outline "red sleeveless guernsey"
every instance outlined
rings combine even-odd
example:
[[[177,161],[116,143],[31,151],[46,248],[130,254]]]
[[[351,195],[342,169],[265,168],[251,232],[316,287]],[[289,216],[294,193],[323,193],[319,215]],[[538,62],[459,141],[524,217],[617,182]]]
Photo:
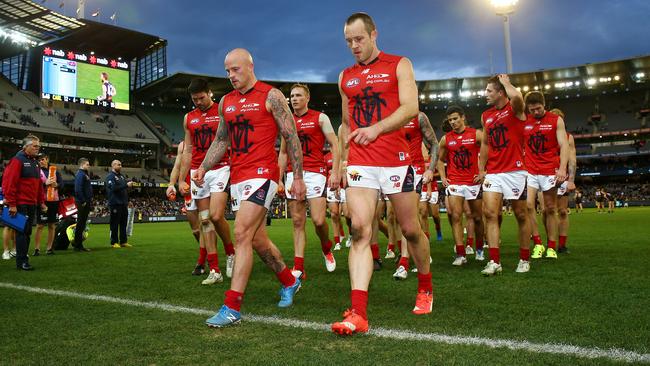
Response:
[[[348,98],[348,119],[351,132],[359,128],[371,126],[392,114],[400,105],[396,71],[398,64],[402,57],[387,54],[380,52],[377,58],[366,65],[356,64],[344,70],[342,75],[340,88]],[[395,131],[381,135],[367,147],[351,142],[348,159],[348,165],[354,165],[384,167],[404,166],[410,164],[408,145],[402,128]]]
[[[525,143],[525,165],[529,173],[535,175],[554,175],[559,167],[560,159],[558,154],[559,150],[559,146],[557,138],[557,126],[558,116],[552,113],[546,112],[542,118],[538,119],[531,115],[528,115],[524,129]]]
[[[324,156],[324,161],[326,166],[327,172],[326,176],[329,178],[331,171],[333,168],[333,155],[331,151],[328,151]]]
[[[218,112],[219,104],[214,102],[211,107],[205,111],[201,111],[198,107],[188,113],[186,119],[186,126],[189,132],[192,145],[192,152],[191,169],[198,169],[204,159],[206,154],[216,135],[220,120]],[[212,169],[218,169],[229,164],[229,154],[226,152],[219,163],[215,165]]]
[[[424,158],[422,152],[422,143],[423,139],[419,122],[419,116],[409,121],[403,128],[409,148],[409,154],[411,158],[412,165],[416,174],[421,175],[424,173]]]
[[[303,159],[303,170],[321,174],[326,174],[326,168],[323,153],[323,149],[325,142],[325,136],[319,123],[321,112],[309,109],[303,116],[292,115],[296,124],[296,130],[302,147]],[[292,172],[291,162],[288,160],[286,172]]]
[[[482,113],[482,118],[485,128],[485,137],[488,143],[488,157],[486,169],[489,174],[501,173],[521,170],[525,170],[523,157],[524,143],[523,133],[524,121],[519,120],[516,116],[509,101],[502,109],[497,109],[495,106]]]
[[[457,185],[472,185],[476,184],[473,180],[475,176],[479,174],[478,162],[478,158],[480,150],[480,145],[477,140],[476,129],[470,127],[466,127],[463,132],[459,134],[452,130],[445,135],[445,140],[447,151],[447,178],[450,184]]]
[[[278,128],[271,112],[267,111],[265,104],[269,92],[273,87],[265,83],[258,81],[250,90],[243,94],[235,89],[223,97],[222,113],[228,127],[231,149],[231,183],[235,184],[248,179],[259,178],[270,179],[277,182],[279,174],[275,144],[278,132]]]

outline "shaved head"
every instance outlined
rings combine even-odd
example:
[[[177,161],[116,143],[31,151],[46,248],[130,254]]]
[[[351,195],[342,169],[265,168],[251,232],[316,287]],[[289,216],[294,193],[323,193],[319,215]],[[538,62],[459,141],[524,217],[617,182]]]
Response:
[[[121,171],[122,165],[121,161],[117,160],[113,160],[111,163],[111,168],[115,171],[119,173]]]
[[[241,92],[245,92],[252,88],[257,81],[257,80],[254,74],[253,57],[248,50],[241,48],[237,48],[230,51],[225,58],[224,65],[226,73],[233,87]]]

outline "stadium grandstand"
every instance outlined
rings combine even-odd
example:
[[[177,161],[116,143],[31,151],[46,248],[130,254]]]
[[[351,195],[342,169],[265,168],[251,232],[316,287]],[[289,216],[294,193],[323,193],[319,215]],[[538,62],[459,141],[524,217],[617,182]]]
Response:
[[[7,0],[0,9],[1,74],[0,79],[0,124],[2,128],[0,157],[4,163],[15,153],[17,142],[29,132],[39,135],[53,163],[62,167],[63,177],[69,181],[74,177],[78,157],[90,157],[95,185],[101,186],[112,160],[118,157],[122,160],[125,174],[146,189],[163,190],[166,186],[178,143],[183,139],[182,118],[193,106],[186,89],[190,80],[199,76],[207,79],[217,101],[232,88],[227,78],[181,72],[167,75],[167,41],[157,36],[85,19],[70,18],[31,1]],[[567,129],[574,134],[578,153],[579,167],[578,185],[585,185],[588,192],[598,185],[615,184],[639,185],[638,192],[647,192],[650,148],[646,143],[650,133],[650,55],[629,59],[513,74],[510,79],[523,91],[540,90],[544,92],[549,108],[560,108],[566,115]],[[479,127],[481,112],[485,109],[484,88],[489,75],[475,77],[418,81],[420,109],[427,114],[439,136],[443,135],[442,126],[446,107],[453,104],[464,107],[471,125]],[[311,90],[311,107],[330,115],[335,129],[340,123],[340,98],[336,83],[308,83]],[[101,91],[100,74],[104,70],[113,71],[117,92],[111,103],[98,97]],[[67,63],[75,64],[77,73],[76,91],[52,90],[52,84],[61,84],[69,74],[60,71]],[[266,81],[288,95],[293,81]],[[648,203],[648,194],[627,194],[636,199],[629,204]],[[91,78],[83,73],[94,73]]]

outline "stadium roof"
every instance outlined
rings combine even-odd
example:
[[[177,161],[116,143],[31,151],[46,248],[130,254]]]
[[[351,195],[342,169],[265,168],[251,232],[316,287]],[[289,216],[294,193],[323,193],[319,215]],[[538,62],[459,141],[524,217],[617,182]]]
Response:
[[[60,38],[84,26],[82,21],[59,14],[31,1],[21,0],[0,0],[0,28],[3,38],[1,42],[2,46],[0,53],[0,58],[7,57],[22,51],[27,46],[37,46]]]
[[[102,55],[121,57],[129,60],[145,55],[149,49],[155,48],[166,45],[167,41],[157,36],[143,33],[86,19],[77,19],[69,17],[48,9],[32,1],[24,0],[0,0],[0,55],[0,59],[15,55],[24,51],[26,46],[31,47],[53,44],[64,48],[83,51],[93,51]]]

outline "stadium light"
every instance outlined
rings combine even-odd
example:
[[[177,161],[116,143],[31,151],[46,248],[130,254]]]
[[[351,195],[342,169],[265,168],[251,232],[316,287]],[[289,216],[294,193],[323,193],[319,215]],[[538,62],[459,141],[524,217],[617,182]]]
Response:
[[[491,5],[493,6],[497,15],[503,17],[504,40],[506,56],[506,65],[508,74],[512,73],[513,68],[512,65],[512,54],[510,36],[510,32],[509,19],[510,15],[514,13],[515,6],[518,2],[518,0],[490,0]]]

